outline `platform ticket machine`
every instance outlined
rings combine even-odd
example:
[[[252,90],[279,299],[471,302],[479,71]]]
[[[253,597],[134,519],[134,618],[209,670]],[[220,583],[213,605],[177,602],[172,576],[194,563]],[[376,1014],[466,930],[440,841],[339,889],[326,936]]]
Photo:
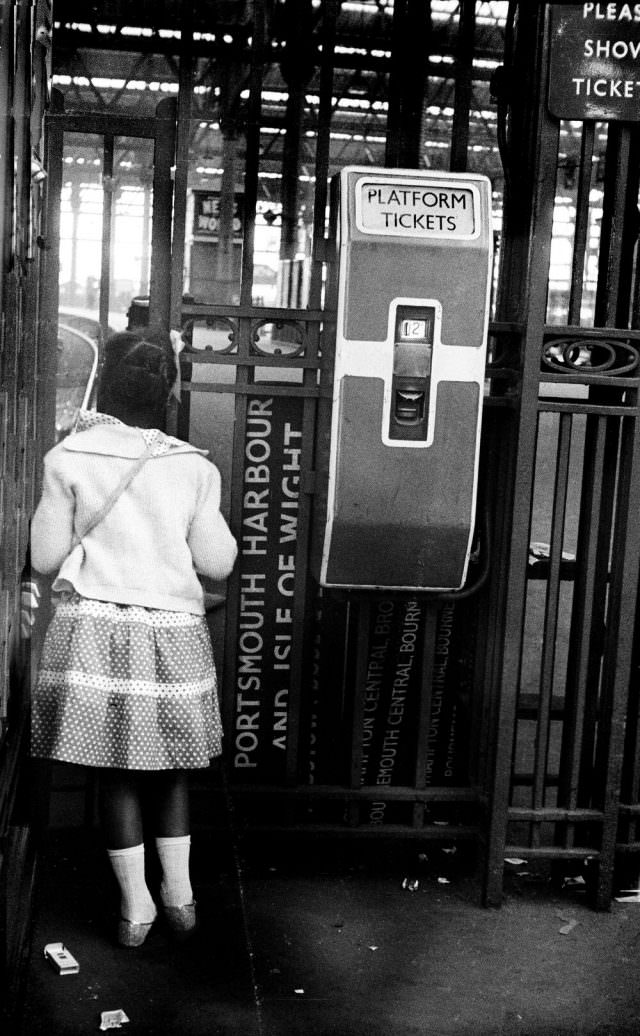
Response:
[[[478,175],[349,166],[341,171],[334,191],[337,268],[332,271],[337,315],[334,369],[319,548],[315,561],[321,586],[348,589],[361,588],[420,591],[456,590],[464,587],[474,529],[492,256],[491,186],[488,179]]]

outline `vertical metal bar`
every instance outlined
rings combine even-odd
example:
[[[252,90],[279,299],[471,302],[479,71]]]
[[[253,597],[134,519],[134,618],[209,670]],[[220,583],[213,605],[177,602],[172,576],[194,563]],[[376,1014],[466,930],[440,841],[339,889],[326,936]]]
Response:
[[[350,786],[354,789],[360,787],[362,783],[364,707],[366,690],[371,617],[371,603],[364,599],[357,603],[356,665],[355,676],[353,684],[353,697],[351,719]],[[349,822],[353,826],[359,822],[360,810],[358,801],[351,801],[348,810]]]
[[[638,676],[640,669],[640,616],[636,608],[634,635],[634,647],[632,661],[632,671],[629,689],[629,700],[625,736],[625,754],[621,786],[621,799],[625,806],[640,806],[640,753],[639,749],[640,729],[640,690]],[[638,840],[640,816],[625,812],[621,814],[618,835],[618,843],[627,844]],[[637,877],[637,863],[635,876]]]
[[[230,734],[235,724],[237,664],[238,647],[237,643],[240,608],[240,579],[239,566],[236,566],[227,583],[227,593],[224,650],[224,673],[222,689],[222,708],[225,730]],[[231,466],[230,504],[229,519],[230,526],[240,545],[243,511],[243,491],[245,440],[247,424],[248,396],[241,391],[235,399],[234,427]],[[246,325],[239,320],[236,335],[239,359],[248,355],[250,334],[246,332]],[[254,373],[242,363],[236,369],[236,385],[245,387]]]
[[[636,262],[634,268],[633,293],[631,301],[631,318],[630,327],[636,328],[640,327],[640,264],[636,258]]]
[[[314,238],[313,255],[316,256],[317,242],[324,239],[324,231],[329,153],[332,88],[333,82],[333,43],[337,13],[336,0],[330,0],[330,10],[324,13],[320,100],[319,130],[316,143],[316,177],[314,207]],[[299,719],[302,706],[302,684],[305,619],[310,613],[307,591],[308,581],[306,564],[313,497],[301,485],[299,528],[302,532],[297,545],[296,570],[296,597],[294,627],[297,632],[292,653],[292,673],[297,674],[292,681],[292,694],[290,704],[290,721],[294,729],[299,729]],[[303,464],[303,471],[311,469],[315,444],[317,408],[314,399],[305,401],[302,444],[309,465]],[[320,305],[322,285],[322,262],[314,259],[312,268],[309,306],[313,308]],[[300,745],[292,730],[287,745],[287,779],[292,782],[297,771]],[[319,327],[315,322],[308,328],[306,340],[309,359],[318,359],[320,350]],[[303,385],[310,387],[316,383],[317,373],[313,368],[304,370]]]
[[[249,306],[252,300],[255,217],[257,201],[259,162],[261,101],[266,30],[264,0],[258,0],[253,6],[250,88],[246,132],[245,200],[243,231],[243,245],[240,302],[241,306]],[[225,625],[225,656],[222,706],[226,731],[233,730],[235,719],[235,696],[237,665],[237,628],[240,600],[240,582],[237,566],[227,585],[227,617]],[[248,398],[243,391],[236,396],[233,443],[230,524],[232,529],[239,538],[242,519],[242,498],[243,470]],[[252,323],[238,319],[238,358],[249,355]],[[248,385],[253,377],[253,371],[241,363],[236,369],[236,385],[242,387]]]
[[[534,809],[543,808],[546,804],[547,770],[549,750],[550,723],[554,676],[555,650],[560,590],[560,575],[564,534],[564,526],[568,485],[572,416],[564,412],[560,417],[551,530],[549,576],[547,585],[542,654],[535,752],[533,798],[532,803]]]
[[[45,182],[45,200],[44,217],[41,229],[43,243],[40,255],[40,289],[38,331],[38,346],[39,380],[37,400],[37,408],[39,420],[38,443],[42,453],[54,445],[55,433],[56,381],[57,359],[57,335],[59,292],[60,201],[63,175],[63,145],[64,137],[59,114],[64,104],[62,95],[55,89],[52,94],[51,114],[46,121],[46,161],[48,176]]]
[[[605,776],[601,796],[604,815],[600,850],[596,905],[600,909],[608,908],[611,899],[624,745],[624,730],[633,644],[633,623],[622,621],[622,617],[635,615],[638,590],[638,558],[640,554],[640,526],[636,518],[640,510],[640,422],[637,393],[634,393],[634,415],[623,419],[621,454],[620,489],[614,531],[608,617],[602,670],[603,686],[599,726],[599,750],[596,760],[596,773],[602,765]]]
[[[4,299],[5,286],[4,281],[9,265],[12,248],[13,226],[13,182],[14,178],[13,108],[14,56],[14,29],[15,7],[14,3],[3,3],[0,9],[0,257],[1,261],[0,276],[0,318],[4,329],[5,312]],[[0,336],[0,346],[4,337],[4,330]]]
[[[111,288],[111,264],[115,185],[114,176],[114,139],[113,134],[105,134],[103,145],[103,202],[102,225],[101,262],[99,302],[99,318],[104,336],[106,336],[109,323],[109,308]]]
[[[298,179],[301,137],[303,124],[306,84],[298,80],[288,83],[288,95],[285,119],[286,127],[282,158],[282,202],[280,256],[281,261],[294,259],[297,248],[298,212]]]
[[[182,327],[182,306],[186,225],[187,196],[189,169],[189,147],[191,136],[191,119],[193,80],[192,27],[192,3],[184,3],[182,8],[176,138],[175,170],[173,198],[173,225],[171,245],[169,328],[178,330]],[[177,401],[172,397],[167,404],[166,417],[166,429],[175,435],[180,418]]]
[[[480,678],[478,682],[483,689],[482,702],[478,709],[479,731],[476,766],[479,783],[487,800],[492,777],[491,770],[494,738],[498,725],[498,711],[499,703],[495,688],[498,682],[502,655],[502,639],[501,634],[508,581],[508,547],[510,526],[511,488],[514,476],[516,426],[518,417],[509,409],[488,407],[483,418],[484,483],[492,488],[486,497],[490,512],[490,520],[492,561],[486,595],[486,608],[482,609],[478,636],[485,646],[483,659],[478,663]]]
[[[304,651],[307,640],[307,619],[312,611],[308,599],[308,564],[312,497],[309,491],[312,487],[305,483],[305,473],[312,469],[315,446],[316,408],[314,399],[304,399],[300,466],[301,466],[295,565],[295,596],[293,608],[293,639],[291,655],[291,680],[288,711],[288,728],[286,770],[287,782],[292,783],[298,778],[298,765],[300,753],[301,719],[303,696]],[[314,342],[307,336],[309,355],[315,359],[318,354],[318,342],[317,329],[314,324]],[[313,368],[304,371],[303,384],[310,387],[316,382],[317,373]]]
[[[155,130],[151,259],[149,322],[165,328],[169,327],[171,299],[171,236],[173,193],[172,168],[175,158],[176,122],[176,102],[172,97],[160,102],[156,107]]]
[[[598,553],[598,517],[602,504],[603,478],[606,432],[606,417],[599,417],[593,428],[593,444],[585,458],[580,530],[577,554],[576,578],[574,582],[572,614],[568,656],[568,676],[566,689],[559,783],[559,805],[572,810],[577,807],[580,783],[580,762],[584,748],[583,740],[587,711],[587,700],[591,655],[591,634],[593,623],[596,565]],[[572,830],[568,827],[566,842],[570,845],[573,837]]]
[[[620,265],[621,271],[616,324],[620,327],[627,327],[634,300],[633,291],[633,274],[636,264],[636,257],[638,241],[638,198],[640,187],[640,131],[636,125],[628,133],[628,155],[625,180],[626,191],[625,206],[625,214],[622,224],[622,231],[620,239]]]
[[[30,116],[32,99],[31,94],[31,49],[32,9],[31,4],[23,2],[17,4],[15,48],[15,77],[14,102],[16,197],[17,221],[15,247],[16,255],[19,260],[25,260],[30,253],[31,163]]]
[[[597,792],[594,781],[593,768],[594,749],[601,710],[600,694],[602,658],[607,618],[607,601],[610,591],[609,563],[611,544],[611,530],[615,508],[615,488],[617,473],[617,456],[619,441],[619,426],[617,420],[609,418],[605,421],[604,434],[604,452],[601,473],[600,509],[595,524],[596,549],[593,561],[593,603],[591,613],[587,683],[587,695],[584,719],[579,798],[579,805],[588,806]],[[591,440],[595,429],[590,421],[589,435]],[[592,440],[587,447],[592,449]]]
[[[520,271],[516,265],[513,272],[525,275],[518,292],[522,311],[527,313],[523,346],[522,385],[518,416],[518,432],[512,493],[511,531],[508,558],[499,700],[493,769],[484,897],[487,904],[496,906],[501,902],[516,702],[515,690],[518,685],[522,653],[523,627],[523,604],[525,600],[533,469],[536,441],[536,422],[542,336],[546,313],[546,300],[560,124],[546,112],[546,67],[543,57],[543,40],[548,37],[545,11],[537,8],[522,10],[522,34],[532,33],[530,39],[519,37],[534,59],[538,77],[531,87],[535,92],[537,115],[528,158],[533,164],[524,183],[512,178],[516,194],[512,203],[517,206],[528,183],[532,189],[532,200],[524,199],[530,214],[530,221],[523,229],[530,248],[519,259],[527,265]],[[508,304],[509,283],[504,281],[502,299]],[[527,212],[526,208],[517,215],[517,223],[523,223]],[[503,269],[508,257],[503,250]]]
[[[420,0],[395,0],[393,13],[390,72],[388,93],[389,99],[385,161],[387,167],[417,168],[420,164],[422,115],[426,67],[430,29],[430,4]]]
[[[401,59],[403,34],[401,20],[404,16],[406,0],[394,0],[392,28],[391,35],[391,53],[389,78],[387,94],[388,100],[388,108],[386,138],[385,165],[389,167],[398,167],[402,165],[400,157],[401,144],[400,136],[401,100]]]
[[[466,171],[469,140],[470,114],[473,92],[473,62],[475,27],[475,0],[460,0],[459,11],[460,9],[456,53],[454,105],[450,166],[452,171]]]
[[[264,0],[256,0],[253,6],[254,18],[252,37],[250,88],[245,135],[246,145],[243,242],[240,296],[240,305],[250,305],[252,301],[255,228],[255,221],[258,193],[258,182],[260,151],[260,133],[262,90],[265,58],[266,36],[266,17]]]
[[[149,289],[150,261],[150,231],[151,213],[152,195],[150,183],[145,176],[143,187],[144,196],[143,201],[143,224],[141,246],[141,277],[138,287],[138,294],[143,295],[148,294]]]
[[[182,324],[182,305],[187,196],[189,165],[189,146],[191,135],[191,120],[193,79],[192,22],[193,8],[191,2],[182,4],[181,37],[179,64],[179,86],[178,99],[176,153],[173,207],[173,232],[171,248],[171,292],[169,325],[177,330]]]
[[[285,133],[282,154],[281,200],[282,204],[280,255],[281,261],[294,259],[297,243],[298,207],[298,184],[301,138],[303,124],[306,86],[313,72],[314,56],[312,49],[312,9],[310,0],[285,0],[284,23],[286,27],[284,53],[280,64],[281,72],[286,83],[288,92],[285,116]]]
[[[589,230],[589,201],[591,186],[595,125],[592,121],[584,121],[582,130],[581,151],[578,178],[575,227],[568,318],[570,324],[576,325],[580,324],[580,320],[584,274],[584,266]]]
[[[71,184],[70,197],[70,204],[72,212],[71,234],[70,281],[72,285],[76,285],[77,281],[77,257],[79,236],[78,232],[80,211],[80,186],[75,177]]]
[[[439,611],[437,606],[426,604],[425,609],[421,659],[423,679],[418,701],[416,749],[414,778],[414,785],[417,790],[426,788],[427,761],[432,699],[433,673],[437,628]],[[417,827],[424,824],[424,803],[415,803],[413,813],[413,824]]]
[[[638,749],[638,741],[640,737],[640,692],[632,673],[629,691],[630,695],[630,702],[626,733],[625,768],[622,796],[626,804],[635,805],[640,805],[640,753]],[[623,840],[627,842],[638,840],[638,832],[640,821],[639,816],[627,816],[624,822]],[[635,649],[635,655],[633,665],[633,672],[638,673],[638,665],[637,648],[639,635],[638,630],[638,619],[636,616],[636,629],[634,637]]]
[[[334,70],[333,56],[335,47],[336,26],[339,0],[325,0],[323,7],[322,48],[322,62],[320,72],[320,89],[318,119],[318,131],[316,143],[312,262],[309,293],[309,304],[311,308],[319,307],[321,302],[325,231],[330,150],[330,135]]]
[[[620,438],[620,423],[618,419],[609,419],[606,425],[602,483],[601,509],[598,518],[598,544],[595,562],[594,601],[591,631],[587,706],[582,751],[580,803],[589,804],[594,791],[592,767],[594,740],[601,707],[598,700],[600,687],[603,640],[606,623],[607,601],[610,592],[609,577],[610,541],[615,506],[618,457]],[[624,216],[627,211],[630,140],[629,130],[610,124],[605,171],[605,186],[599,270],[595,315],[596,323],[603,326],[615,326],[618,319],[622,244],[625,233]],[[621,395],[613,383],[611,388],[591,388],[589,398],[593,403],[618,401]],[[593,447],[595,417],[588,420],[585,449],[587,456]]]
[[[585,799],[594,785],[595,798],[604,811],[596,899],[599,908],[608,907],[611,895],[624,745],[623,727],[627,693],[632,634],[629,623],[620,624],[620,616],[627,613],[629,597],[634,608],[637,588],[637,555],[630,574],[621,567],[623,557],[638,534],[630,535],[628,507],[630,498],[637,497],[638,435],[637,409],[631,432],[628,420],[609,419],[605,445],[603,503],[600,515],[600,535],[596,590],[597,598],[596,622],[603,630],[602,657],[593,659],[593,686],[599,688],[595,773],[591,769],[592,738],[586,743],[582,759],[582,781]],[[628,319],[629,293],[625,271],[631,260],[628,220],[630,212],[635,213],[637,194],[637,171],[631,171],[632,144],[630,127],[610,123],[605,168],[605,187],[595,322],[608,326],[625,325]],[[593,401],[612,402],[622,397],[613,385],[609,390],[593,390],[589,396]],[[596,718],[592,712],[591,729],[596,729]],[[613,542],[609,532],[615,515]],[[632,514],[637,514],[637,498],[632,505]],[[611,560],[611,574],[607,572],[609,556]],[[632,401],[637,408],[637,395]]]
[[[609,123],[605,171],[605,183],[599,265],[595,320],[598,326],[618,326],[618,303],[620,288],[620,276],[622,256],[622,243],[625,236],[625,221],[628,215],[627,186],[631,140],[630,128],[623,124]],[[627,324],[625,314],[620,326]]]
[[[222,301],[230,304],[236,293],[234,250],[234,217],[236,202],[236,187],[238,156],[238,142],[235,132],[235,128],[225,127],[222,137],[222,171],[220,183],[220,200],[218,230],[218,239],[215,258],[215,278],[218,283],[217,290]]]

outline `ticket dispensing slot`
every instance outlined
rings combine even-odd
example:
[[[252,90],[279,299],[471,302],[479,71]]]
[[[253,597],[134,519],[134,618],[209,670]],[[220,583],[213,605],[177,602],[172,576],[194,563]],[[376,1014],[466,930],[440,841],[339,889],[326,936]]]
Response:
[[[429,416],[429,401],[434,335],[435,311],[434,307],[398,306],[396,310],[393,356],[393,370],[390,415],[388,432],[389,440],[426,441]]]

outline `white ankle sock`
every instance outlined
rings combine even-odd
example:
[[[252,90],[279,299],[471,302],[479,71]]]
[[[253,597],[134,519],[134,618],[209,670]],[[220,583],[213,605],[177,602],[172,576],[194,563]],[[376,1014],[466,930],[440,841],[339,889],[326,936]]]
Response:
[[[189,874],[190,835],[174,837],[156,837],[156,845],[159,859],[161,864],[163,876],[160,890],[161,898],[165,906],[183,906],[193,902],[193,894]]]
[[[106,849],[121,891],[121,915],[123,919],[136,923],[148,923],[154,920],[156,913],[156,907],[145,880],[145,854],[144,843],[130,848],[112,850]]]

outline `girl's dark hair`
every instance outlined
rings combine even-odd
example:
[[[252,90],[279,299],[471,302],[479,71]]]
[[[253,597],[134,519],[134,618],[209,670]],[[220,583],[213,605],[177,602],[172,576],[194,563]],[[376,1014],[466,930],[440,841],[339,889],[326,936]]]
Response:
[[[97,404],[100,411],[118,416],[138,414],[150,418],[161,415],[166,405],[170,391],[176,380],[178,371],[169,333],[159,328],[142,328],[135,331],[126,331],[112,335],[105,344],[103,364],[99,380]]]

